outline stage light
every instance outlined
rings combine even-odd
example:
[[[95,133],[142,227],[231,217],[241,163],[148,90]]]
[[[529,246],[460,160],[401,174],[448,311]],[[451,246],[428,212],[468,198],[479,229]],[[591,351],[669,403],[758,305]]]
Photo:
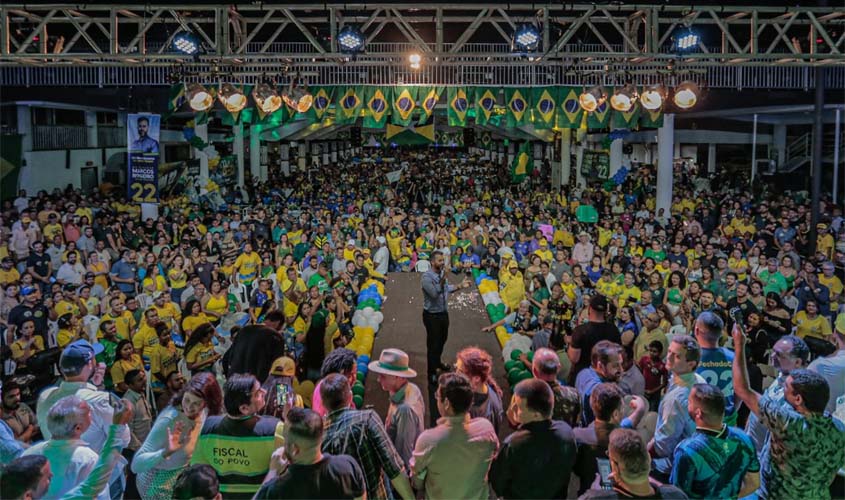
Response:
[[[348,53],[353,53],[360,52],[363,48],[365,43],[365,39],[361,32],[356,27],[350,26],[345,26],[340,32],[337,39],[341,52]]]
[[[172,45],[178,51],[188,55],[197,55],[200,50],[200,43],[194,34],[188,31],[182,31],[174,37]]]
[[[579,106],[587,112],[593,112],[602,104],[606,101],[607,95],[603,87],[599,86],[595,86],[582,93],[579,97]]]
[[[413,69],[420,69],[421,65],[421,57],[418,53],[414,53],[409,56],[409,60],[410,66]]]
[[[700,94],[700,89],[698,85],[691,81],[684,81],[675,88],[673,99],[674,104],[679,108],[685,110],[692,108],[696,105]]]
[[[288,107],[295,110],[300,113],[304,113],[310,109],[313,103],[313,96],[308,90],[305,84],[300,84],[300,74],[298,73],[292,77],[291,82],[288,88],[284,90],[281,97]]]
[[[676,40],[675,48],[680,52],[693,50],[698,47],[699,41],[699,36],[687,27],[686,31],[679,31]]]
[[[524,24],[517,27],[517,28],[514,34],[514,40],[516,48],[521,52],[529,52],[534,51],[538,48],[540,40],[540,33],[537,27],[532,24]]]
[[[192,109],[197,112],[206,111],[212,107],[213,103],[213,96],[205,87],[196,83],[194,83],[187,86],[186,97],[191,108]]]
[[[613,109],[620,112],[627,112],[631,110],[636,102],[638,97],[637,90],[633,85],[628,84],[623,87],[616,90],[610,100],[610,104]]]
[[[645,89],[639,98],[641,104],[643,108],[649,111],[655,111],[661,109],[666,99],[666,88],[661,84],[656,84]]]
[[[247,98],[243,91],[230,83],[225,83],[220,86],[218,93],[218,98],[229,113],[235,113],[243,110],[247,103]]]
[[[267,83],[262,83],[254,88],[252,95],[256,104],[263,113],[268,114],[276,111],[282,106],[282,100],[273,86]]]

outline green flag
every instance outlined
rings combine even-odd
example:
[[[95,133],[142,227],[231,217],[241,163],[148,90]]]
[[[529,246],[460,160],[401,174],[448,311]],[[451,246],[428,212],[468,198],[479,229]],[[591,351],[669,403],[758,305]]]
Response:
[[[391,87],[372,86],[365,89],[365,97],[363,127],[368,128],[384,128],[390,111],[390,105]]]
[[[531,160],[531,143],[526,140],[520,147],[512,162],[511,171],[511,179],[513,184],[521,183],[527,176],[529,171]]]
[[[488,131],[484,131],[478,139],[478,143],[481,148],[487,150],[491,150],[493,145],[493,141],[491,133]]]
[[[467,120],[467,112],[469,108],[470,102],[467,94],[467,90],[463,87],[449,87],[448,92],[448,111],[447,113],[449,126],[453,126],[462,127],[466,126]]]
[[[350,86],[339,89],[336,107],[336,124],[341,125],[355,124],[359,116],[361,108],[363,104],[363,88],[359,86]]]
[[[651,111],[643,109],[641,113],[640,112],[639,123],[640,127],[647,128],[658,128],[663,126],[663,113],[662,109]]]
[[[435,142],[435,134],[434,121],[432,118],[428,123],[421,125],[410,124],[406,126],[395,125],[389,122],[386,127],[385,140],[386,143],[393,143],[399,145],[426,145]]]
[[[476,125],[486,125],[492,118],[498,98],[499,92],[499,88],[489,87],[476,87],[474,90],[476,116],[475,121]]]
[[[442,87],[420,87],[418,92],[420,115],[418,122],[421,125],[426,123],[433,114],[443,89]]]
[[[0,198],[7,200],[13,200],[17,194],[19,175],[22,163],[22,135],[2,135],[0,138]]]
[[[404,86],[406,87],[396,87],[393,93],[392,106],[391,110],[392,116],[391,122],[397,125],[406,126],[410,124],[416,106],[416,102],[418,87]]]
[[[512,127],[526,125],[529,121],[529,110],[530,106],[529,102],[530,94],[530,90],[517,88],[505,88],[505,101],[507,124],[508,127]]]
[[[561,87],[558,94],[560,99],[558,109],[556,122],[558,128],[577,128],[580,126],[583,112],[578,100],[579,94],[575,88],[571,87]]]
[[[536,129],[550,129],[555,127],[556,123],[556,117],[559,98],[559,89],[555,87],[536,87],[532,89],[532,98],[533,124]]]

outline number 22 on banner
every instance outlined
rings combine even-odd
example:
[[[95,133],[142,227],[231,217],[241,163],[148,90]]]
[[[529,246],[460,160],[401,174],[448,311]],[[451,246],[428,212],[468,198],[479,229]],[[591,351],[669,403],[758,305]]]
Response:
[[[130,185],[131,201],[141,203],[157,203],[157,186],[151,183],[145,183],[135,182]]]

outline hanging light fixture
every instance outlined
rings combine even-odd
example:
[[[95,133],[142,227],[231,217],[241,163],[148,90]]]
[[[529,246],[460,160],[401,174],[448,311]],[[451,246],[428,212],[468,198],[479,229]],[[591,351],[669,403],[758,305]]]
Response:
[[[256,104],[261,111],[266,114],[272,113],[278,110],[282,104],[282,99],[272,85],[267,83],[262,83],[254,88],[252,96]]]
[[[293,77],[287,90],[283,91],[282,95],[282,99],[288,107],[300,113],[305,113],[310,109],[313,103],[313,95],[307,90],[307,85],[299,83],[299,76],[298,74]]]
[[[200,84],[196,83],[188,84],[186,91],[186,97],[191,108],[192,109],[197,112],[206,111],[213,105],[213,97],[209,90]]]
[[[593,112],[606,101],[607,97],[606,92],[602,86],[595,86],[582,93],[579,97],[579,104],[584,111],[588,112]]]
[[[699,87],[695,82],[689,81],[684,81],[675,88],[673,99],[674,104],[679,108],[685,110],[690,109],[696,105],[698,101],[701,92]]]
[[[409,63],[411,68],[416,70],[420,69],[421,65],[421,57],[418,53],[414,53],[410,55],[409,56]]]
[[[661,84],[658,84],[647,87],[639,97],[639,101],[643,108],[649,111],[655,111],[661,109],[665,101],[667,93],[665,87]]]
[[[247,103],[247,98],[243,91],[230,83],[225,83],[220,86],[218,93],[218,98],[229,113],[235,113],[243,110]]]
[[[613,109],[620,112],[627,112],[632,109],[638,98],[637,89],[630,83],[616,90],[610,100],[610,104]]]
[[[202,47],[201,43],[197,37],[190,31],[182,30],[173,39],[172,45],[175,50],[183,54],[195,56],[199,55]]]
[[[517,50],[521,52],[534,52],[539,46],[541,35],[539,29],[533,24],[523,24],[517,28],[514,34],[514,43]]]
[[[337,39],[341,52],[348,53],[356,53],[362,51],[366,41],[366,40],[358,28],[351,26],[346,26],[339,32]]]

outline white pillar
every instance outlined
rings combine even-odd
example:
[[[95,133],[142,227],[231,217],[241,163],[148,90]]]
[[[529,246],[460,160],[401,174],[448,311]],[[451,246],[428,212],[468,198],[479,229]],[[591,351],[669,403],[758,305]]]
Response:
[[[839,165],[841,144],[840,142],[841,132],[840,134],[841,126],[841,110],[836,108],[835,115],[835,129],[834,142],[833,165],[834,169],[833,174],[833,178],[832,197],[834,205],[838,203],[839,179]]]
[[[508,145],[507,152],[507,163],[509,166],[512,165],[515,154],[515,143],[511,141]]]
[[[205,153],[200,150],[195,150],[195,158],[199,159],[200,165],[200,171],[199,180],[201,188],[205,186],[209,176],[208,165],[208,158]],[[208,141],[208,128],[207,124],[198,125],[195,125],[195,133],[197,137],[207,144]]]
[[[681,151],[681,145],[679,142],[675,142],[673,146],[673,159],[676,158],[680,158],[682,154]]]
[[[250,173],[253,178],[260,179],[261,175],[260,162],[260,139],[261,127],[256,125],[251,125],[250,130],[250,151],[249,149],[250,157]]]
[[[576,187],[580,188],[584,188],[586,186],[586,182],[583,176],[582,169],[584,151],[586,147],[586,142],[582,142],[576,146],[576,163],[575,167],[576,177]]]
[[[571,169],[572,165],[571,160],[571,145],[572,129],[568,128],[563,128],[561,136],[561,185],[569,185],[571,176]]]
[[[97,118],[97,113],[93,111],[85,111],[84,114],[85,125],[87,129],[87,147],[92,148],[96,148],[99,146],[98,141]]]
[[[775,124],[773,132],[773,145],[776,151],[776,159],[778,167],[786,162],[787,128],[785,124]]]
[[[711,174],[716,172],[716,145],[717,144],[713,143],[708,144],[707,165],[707,172]]]
[[[672,201],[673,175],[674,128],[674,114],[670,113],[665,113],[663,121],[663,126],[658,129],[658,154],[657,177],[656,206],[657,210],[663,207],[665,215],[668,215],[670,210]]]
[[[244,185],[245,168],[244,133],[244,128],[243,123],[239,121],[238,123],[233,126],[234,139],[233,142],[233,151],[236,157],[236,186],[243,187]]]
[[[300,142],[298,145],[298,169],[301,171],[305,171],[307,168],[307,158],[308,150],[306,142]]]
[[[612,141],[610,145],[609,158],[609,176],[613,177],[622,166],[623,160],[623,140],[619,138]]]
[[[22,152],[31,152],[33,149],[33,136],[34,134],[32,122],[31,108],[27,105],[17,105],[17,133],[22,136]],[[36,193],[27,193],[31,196]]]
[[[280,166],[284,176],[287,177],[290,175],[290,147],[289,143],[281,143],[280,146]]]
[[[753,117],[752,145],[751,172],[751,180],[752,184],[755,180],[757,171],[757,133],[758,115],[755,113]]]

